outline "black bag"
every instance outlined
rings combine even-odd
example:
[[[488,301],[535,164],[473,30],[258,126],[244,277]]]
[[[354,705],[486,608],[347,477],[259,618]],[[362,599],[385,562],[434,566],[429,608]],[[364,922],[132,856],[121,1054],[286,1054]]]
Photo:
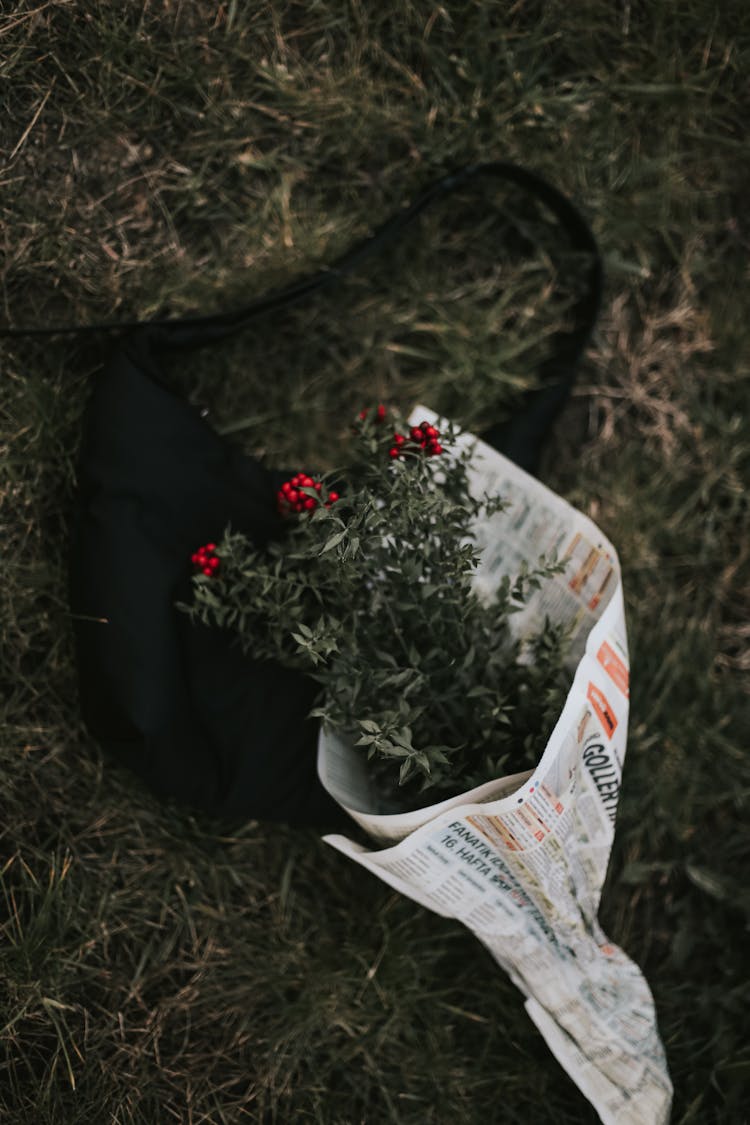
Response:
[[[330,827],[342,814],[316,778],[317,722],[307,719],[318,685],[295,672],[245,656],[228,633],[195,625],[174,604],[190,600],[190,556],[199,544],[219,539],[228,522],[261,545],[282,532],[274,496],[286,472],[272,472],[219,438],[195,408],[166,388],[160,368],[165,352],[208,346],[238,332],[264,314],[334,285],[436,200],[479,177],[496,177],[522,186],[551,210],[568,235],[572,248],[590,255],[586,290],[575,305],[573,329],[555,337],[553,354],[541,369],[542,389],[530,394],[511,421],[481,436],[530,472],[534,470],[545,434],[569,394],[578,361],[597,317],[601,288],[601,264],[593,235],[577,210],[562,194],[534,173],[502,161],[467,167],[440,180],[332,266],[254,302],[239,312],[91,328],[132,328],[97,379],[85,419],[76,514],[71,533],[70,601],[74,624],[82,711],[88,729],[106,751],[139,775],[156,794],[224,819],[254,818]]]

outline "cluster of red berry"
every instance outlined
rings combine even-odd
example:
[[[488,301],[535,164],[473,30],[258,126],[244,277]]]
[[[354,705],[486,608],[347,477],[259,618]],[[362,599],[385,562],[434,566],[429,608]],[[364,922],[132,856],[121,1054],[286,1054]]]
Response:
[[[385,420],[387,411],[385,406],[381,403],[375,408],[374,421],[381,423]],[[364,421],[370,412],[368,409],[362,409],[359,414],[359,420]]]
[[[426,421],[422,421],[418,427],[412,427],[408,436],[395,432],[393,439],[394,444],[389,450],[389,456],[394,459],[408,452],[416,452],[415,446],[420,448],[429,455],[439,455],[444,451],[439,441],[440,435],[438,430]]]
[[[321,500],[322,482],[316,480],[304,473],[298,473],[291,479],[283,483],[277,494],[277,509],[281,514],[300,513],[314,510],[322,501],[327,508],[339,499],[339,494],[334,491],[327,492],[327,498]],[[319,495],[313,497],[304,489],[312,490]]]
[[[195,568],[210,578],[215,575],[219,569],[220,565],[220,560],[215,554],[216,544],[212,543],[208,543],[197,550],[190,558]]]

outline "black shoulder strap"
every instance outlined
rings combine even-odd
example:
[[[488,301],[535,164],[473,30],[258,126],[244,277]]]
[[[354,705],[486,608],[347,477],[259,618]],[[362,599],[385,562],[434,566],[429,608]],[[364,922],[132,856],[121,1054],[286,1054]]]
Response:
[[[486,177],[509,181],[521,187],[549,208],[568,236],[573,250],[587,253],[591,258],[584,289],[573,309],[573,329],[555,336],[552,360],[556,367],[574,365],[584,348],[598,315],[602,289],[602,265],[596,241],[583,216],[566,196],[539,175],[509,162],[496,161],[467,166],[434,182],[413,202],[398,212],[332,264],[283,288],[258,297],[243,308],[216,314],[97,323],[87,325],[26,328],[0,328],[0,335],[8,337],[29,336],[37,337],[86,332],[118,332],[136,329],[146,330],[151,346],[173,348],[198,348],[238,333],[258,317],[298,301],[316,291],[331,287],[359,268],[362,262],[394,241],[405,227],[433,203],[475,180]]]

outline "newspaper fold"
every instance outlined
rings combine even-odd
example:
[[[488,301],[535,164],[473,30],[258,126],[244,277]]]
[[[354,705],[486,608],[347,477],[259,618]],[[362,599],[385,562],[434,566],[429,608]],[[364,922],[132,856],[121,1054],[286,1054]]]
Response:
[[[672,1090],[650,990],[638,967],[602,931],[596,918],[613,838],[627,733],[629,668],[620,568],[614,547],[588,518],[486,444],[461,433],[458,446],[472,446],[471,485],[474,494],[500,493],[510,505],[475,530],[482,555],[475,581],[479,596],[489,595],[504,575],[515,576],[523,560],[532,565],[551,550],[568,563],[564,573],[547,581],[512,620],[518,636],[537,628],[547,616],[572,627],[571,685],[567,700],[536,769],[499,779],[429,807],[402,814],[385,809],[370,789],[364,756],[328,730],[321,729],[317,770],[326,789],[371,837],[381,850],[369,850],[341,835],[327,835],[324,840],[405,895],[438,914],[462,921],[484,944],[526,997],[526,1010],[557,1059],[592,1104],[604,1125],[661,1125],[669,1120]],[[441,421],[434,413],[419,405],[410,420]]]

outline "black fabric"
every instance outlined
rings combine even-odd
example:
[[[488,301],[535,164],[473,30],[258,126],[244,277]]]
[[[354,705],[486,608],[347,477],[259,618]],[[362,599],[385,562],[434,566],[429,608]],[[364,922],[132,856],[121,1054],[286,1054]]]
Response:
[[[225,633],[193,624],[174,604],[190,600],[190,555],[201,543],[219,539],[228,522],[261,545],[281,530],[273,499],[283,475],[271,473],[250,458],[239,456],[206,425],[195,410],[153,379],[147,338],[136,339],[118,352],[97,382],[88,408],[80,460],[77,516],[71,539],[70,600],[74,620],[82,713],[90,731],[108,752],[139,775],[160,798],[170,797],[215,816],[264,818],[302,824],[334,823],[340,812],[319,784],[316,773],[317,724],[307,718],[316,686],[298,673],[247,658]]]
[[[324,289],[331,289],[438,199],[480,177],[498,178],[520,185],[549,207],[568,235],[571,247],[590,255],[586,284],[573,312],[573,327],[555,338],[551,357],[540,371],[541,389],[527,396],[514,418],[481,436],[529,471],[535,468],[546,434],[569,394],[577,364],[597,316],[603,275],[595,240],[580,213],[558,190],[530,171],[501,161],[471,166],[443,178],[330,267],[232,312],[124,325],[94,325],[75,330],[132,329],[97,379],[88,407],[79,464],[77,511],[71,534],[70,599],[76,642],[82,714],[89,729],[106,751],[135,772],[157,794],[225,819],[256,818],[329,828],[341,822],[341,812],[321,787],[316,774],[317,723],[305,718],[318,686],[296,673],[244,657],[228,633],[195,626],[174,604],[190,600],[190,555],[201,543],[218,540],[228,522],[261,545],[282,529],[275,511],[275,491],[284,477],[239,454],[203,421],[197,410],[165,388],[160,372],[164,352],[212,345],[246,328],[256,318]],[[2,329],[4,335],[51,335],[71,328]]]

